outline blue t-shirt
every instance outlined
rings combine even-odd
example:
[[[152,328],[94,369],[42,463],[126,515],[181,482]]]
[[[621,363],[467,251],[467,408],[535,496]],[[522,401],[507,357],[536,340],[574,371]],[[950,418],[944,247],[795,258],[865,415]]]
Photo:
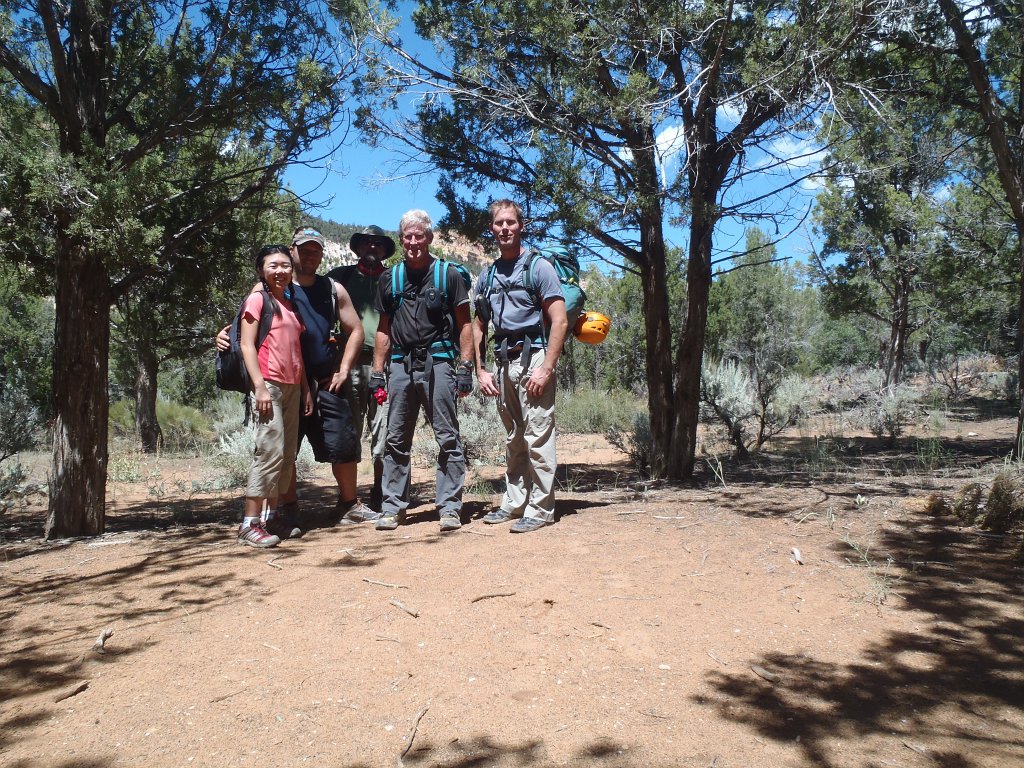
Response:
[[[491,268],[484,270],[478,278],[474,288],[475,295],[487,300],[489,312],[489,321],[496,335],[510,335],[520,331],[539,329],[544,321],[543,304],[551,298],[563,299],[560,282],[553,266],[538,254],[533,263],[533,291],[524,287],[523,272],[535,251],[525,250],[514,260],[499,257],[494,264],[494,274],[488,295],[488,282]]]

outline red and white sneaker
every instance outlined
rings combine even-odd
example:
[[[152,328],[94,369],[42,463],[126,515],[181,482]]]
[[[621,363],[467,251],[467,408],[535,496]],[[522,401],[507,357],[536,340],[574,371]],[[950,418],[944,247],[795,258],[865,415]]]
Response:
[[[266,548],[273,547],[279,544],[281,540],[278,536],[268,533],[261,522],[257,522],[247,526],[243,524],[240,526],[237,540],[239,544],[260,548]]]

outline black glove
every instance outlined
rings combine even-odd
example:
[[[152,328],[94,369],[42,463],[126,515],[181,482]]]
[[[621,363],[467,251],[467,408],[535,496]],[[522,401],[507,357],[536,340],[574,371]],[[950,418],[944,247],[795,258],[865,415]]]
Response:
[[[473,388],[473,367],[471,361],[463,361],[459,366],[456,373],[456,384],[458,393],[464,395],[472,394]]]
[[[374,398],[378,405],[383,405],[387,398],[386,380],[383,372],[371,372],[369,379],[369,384],[368,388],[370,396]]]

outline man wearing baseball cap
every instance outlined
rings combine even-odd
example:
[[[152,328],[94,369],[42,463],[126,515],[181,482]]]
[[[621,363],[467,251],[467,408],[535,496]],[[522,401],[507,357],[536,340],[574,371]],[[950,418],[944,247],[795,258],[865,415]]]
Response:
[[[380,403],[369,393],[369,378],[373,357],[375,336],[379,318],[375,305],[375,298],[379,279],[385,268],[384,261],[395,253],[396,245],[380,226],[370,225],[350,236],[349,247],[357,258],[357,263],[339,267],[329,271],[327,276],[335,280],[345,288],[362,323],[364,332],[363,345],[356,364],[352,368],[346,391],[351,406],[356,434],[361,436],[365,425],[370,434],[370,446],[373,463],[374,479],[369,501],[370,510],[376,515],[380,512],[382,503],[381,481],[383,472],[384,444],[386,438],[388,402]]]

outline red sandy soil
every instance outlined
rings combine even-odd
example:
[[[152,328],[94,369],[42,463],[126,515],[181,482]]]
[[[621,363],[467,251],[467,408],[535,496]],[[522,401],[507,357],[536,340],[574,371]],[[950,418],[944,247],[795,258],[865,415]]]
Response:
[[[606,766],[939,766],[1008,768],[1024,764],[1024,628],[1019,569],[1010,558],[1018,539],[983,534],[929,510],[928,498],[1000,464],[1014,425],[1005,419],[948,443],[949,459],[969,469],[905,473],[914,449],[847,452],[845,470],[808,473],[799,462],[767,455],[757,467],[725,465],[724,485],[706,470],[694,486],[643,485],[599,436],[562,440],[558,524],[520,537],[479,520],[499,497],[468,494],[462,531],[441,536],[431,507],[432,471],[417,470],[410,520],[393,533],[364,526],[316,529],[271,551],[236,545],[237,495],[201,494],[186,500],[165,493],[173,478],[201,478],[209,470],[198,460],[153,460],[164,486],[111,484],[107,534],[95,539],[45,543],[38,537],[45,500],[39,497],[0,516],[0,766]],[[327,471],[300,486],[306,508],[328,508],[335,499]],[[476,469],[475,490],[500,487],[500,467]],[[110,629],[102,655],[92,648],[101,632]]]

